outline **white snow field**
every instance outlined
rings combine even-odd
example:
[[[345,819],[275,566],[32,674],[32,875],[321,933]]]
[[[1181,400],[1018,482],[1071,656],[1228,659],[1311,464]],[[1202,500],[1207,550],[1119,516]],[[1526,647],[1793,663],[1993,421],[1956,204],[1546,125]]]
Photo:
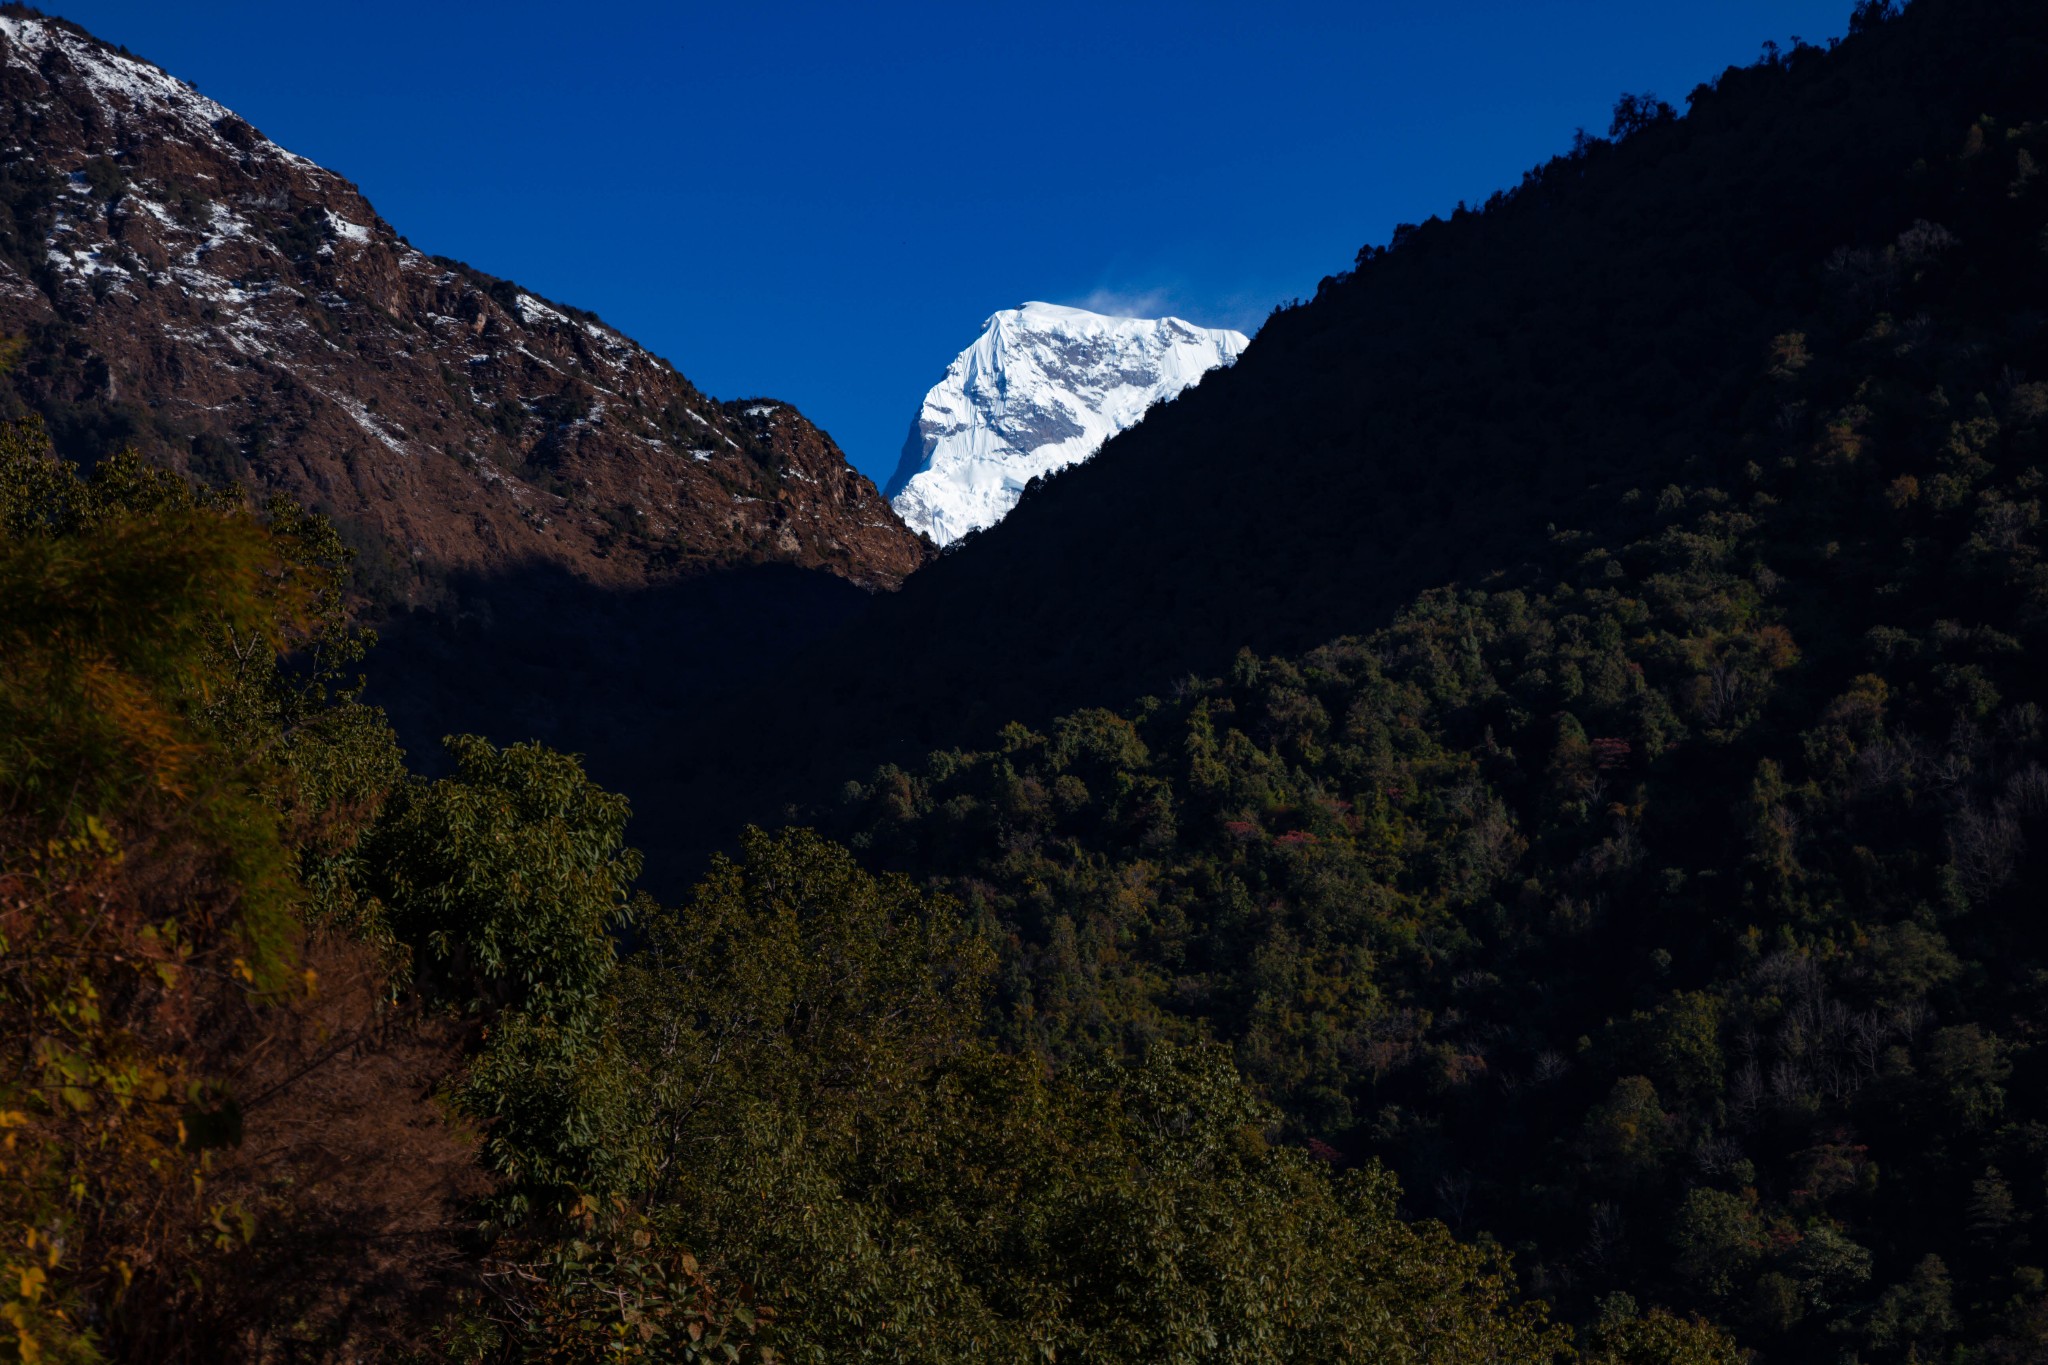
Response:
[[[942,380],[927,393],[886,494],[905,523],[942,546],[998,521],[1014,506],[1029,480],[1090,458],[1110,437],[1136,423],[1153,404],[1176,396],[1212,369],[1232,363],[1250,342],[1236,331],[1199,328],[1177,318],[1145,319],[1106,316],[1076,308],[1032,302],[990,316],[979,339],[953,361]]]

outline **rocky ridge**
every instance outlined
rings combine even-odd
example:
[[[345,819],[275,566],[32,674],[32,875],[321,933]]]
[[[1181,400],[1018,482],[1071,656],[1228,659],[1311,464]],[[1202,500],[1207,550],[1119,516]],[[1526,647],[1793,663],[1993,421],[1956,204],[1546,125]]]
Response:
[[[269,141],[239,116],[158,69],[63,22],[12,5],[0,11],[0,331],[26,341],[10,377],[15,405],[42,413],[64,452],[86,459],[126,444],[200,477],[286,491],[334,517],[363,552],[369,581],[395,603],[431,600],[446,577],[543,562],[605,587],[636,587],[715,567],[773,562],[827,571],[868,589],[895,587],[931,553],[823,432],[784,402],[709,399],[669,365],[595,317],[409,245],[347,180]]]

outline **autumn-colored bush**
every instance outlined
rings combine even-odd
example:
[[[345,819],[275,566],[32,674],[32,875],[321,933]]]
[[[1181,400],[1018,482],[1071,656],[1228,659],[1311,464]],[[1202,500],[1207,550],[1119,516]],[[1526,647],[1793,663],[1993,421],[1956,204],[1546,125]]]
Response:
[[[461,1198],[477,1189],[470,1142],[421,1099],[453,1066],[455,1035],[393,1004],[378,952],[316,928],[320,887],[396,772],[396,754],[378,720],[331,684],[352,643],[338,610],[339,548],[304,514],[197,495],[175,478],[116,457],[86,479],[48,456],[38,428],[22,423],[0,432],[0,1039],[0,1289],[7,1350],[25,1360],[214,1359],[229,1341],[260,1355],[266,1335],[358,1332],[370,1283],[424,1285],[412,1244],[447,1239]]]

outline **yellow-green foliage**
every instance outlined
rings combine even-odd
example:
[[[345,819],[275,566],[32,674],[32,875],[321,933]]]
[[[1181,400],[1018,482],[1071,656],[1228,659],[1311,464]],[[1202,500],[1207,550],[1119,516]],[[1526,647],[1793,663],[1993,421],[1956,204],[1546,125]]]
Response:
[[[268,747],[245,742],[258,695],[280,696],[277,656],[309,635],[332,578],[303,545],[232,501],[202,499],[130,458],[108,460],[90,482],[49,457],[39,427],[27,422],[0,430],[0,1040],[0,1317],[8,1326],[0,1351],[27,1360],[89,1359],[138,1283],[175,1284],[196,1262],[253,1234],[251,1211],[209,1188],[210,1149],[235,1140],[240,1118],[216,1055],[225,1019],[304,997],[313,984],[297,958],[299,885],[291,788],[320,784],[288,774],[284,747],[318,748],[315,738],[270,727]]]
[[[1604,1302],[1602,1314],[1589,1333],[1584,1356],[1587,1365],[1746,1365],[1750,1354],[1736,1347],[1722,1331],[1697,1318],[1683,1318],[1657,1308],[1639,1315],[1635,1303],[1626,1295],[1614,1295]]]

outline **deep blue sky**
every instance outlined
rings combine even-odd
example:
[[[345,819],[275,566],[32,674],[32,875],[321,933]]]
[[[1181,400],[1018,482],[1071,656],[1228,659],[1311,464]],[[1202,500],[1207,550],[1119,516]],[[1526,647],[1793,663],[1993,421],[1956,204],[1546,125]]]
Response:
[[[1578,125],[1603,133],[1617,93],[1652,89],[1672,102],[1729,64],[1753,61],[1764,39],[1821,41],[1844,31],[1851,0],[1303,2],[956,0],[951,4],[377,0],[321,5],[251,0],[42,0],[47,7],[187,78],[283,144],[353,179],[410,241],[605,316],[718,397],[770,395],[794,402],[835,435],[859,468],[886,479],[920,398],[991,311],[1030,299],[1161,311],[1252,331],[1277,301],[1304,294],[1396,224],[1479,200],[1566,145]]]

